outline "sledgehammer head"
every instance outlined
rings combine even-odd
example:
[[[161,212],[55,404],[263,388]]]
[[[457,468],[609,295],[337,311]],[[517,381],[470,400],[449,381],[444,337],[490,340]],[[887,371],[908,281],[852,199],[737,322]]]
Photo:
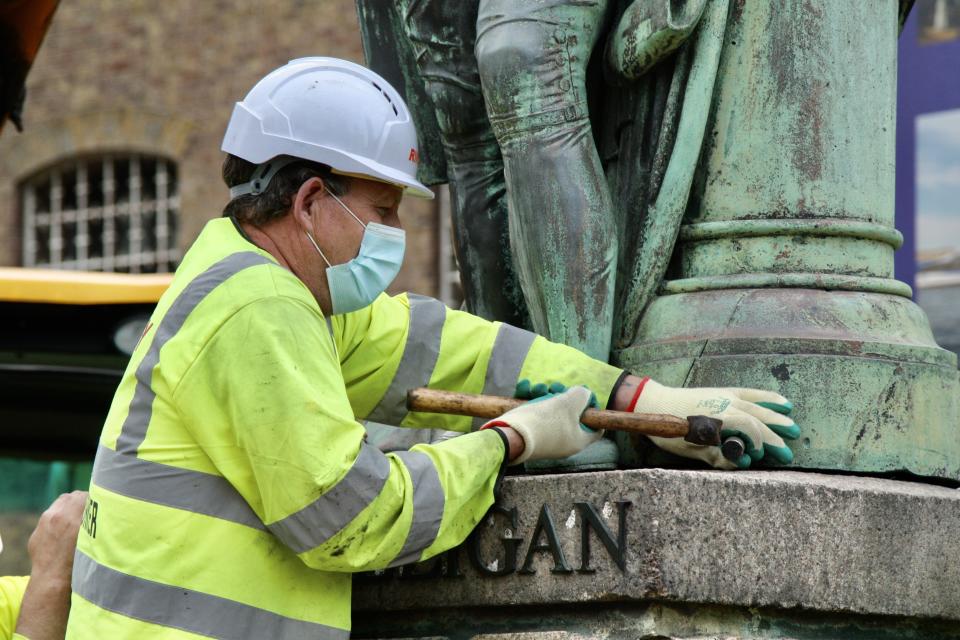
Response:
[[[693,444],[712,446],[721,446],[721,434],[722,420],[702,415],[687,416],[689,428],[684,440]]]

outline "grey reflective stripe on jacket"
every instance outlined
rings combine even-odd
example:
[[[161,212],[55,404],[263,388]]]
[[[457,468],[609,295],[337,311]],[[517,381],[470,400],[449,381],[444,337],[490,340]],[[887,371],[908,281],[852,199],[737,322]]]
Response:
[[[156,395],[151,386],[153,369],[159,364],[160,350],[182,327],[190,313],[218,286],[237,273],[249,267],[265,264],[273,264],[271,260],[255,252],[238,252],[230,255],[214,264],[191,281],[177,297],[160,322],[147,352],[136,369],[136,386],[127,417],[122,426],[115,449],[122,453],[135,453],[145,438],[148,426],[152,416],[153,405]]]
[[[364,443],[354,463],[343,478],[313,502],[294,514],[265,526],[236,489],[222,476],[176,467],[117,452],[102,446],[98,450],[92,481],[94,485],[134,499],[218,518],[260,530],[268,530],[295,553],[302,553],[322,545],[344,528],[378,497],[390,473],[390,464],[387,456],[371,445]],[[421,452],[397,452],[397,456],[408,469],[414,486],[413,507],[413,522],[405,544],[398,557],[405,560],[412,553],[418,555],[436,539],[443,512],[445,498],[438,474],[430,458]]]
[[[390,463],[386,456],[374,446],[364,443],[354,463],[342,479],[313,502],[297,512],[269,525],[268,529],[293,551],[299,554],[320,546],[344,528],[378,497],[390,473]],[[441,490],[440,500],[442,506],[443,495]]]
[[[96,456],[92,478],[94,485],[125,496],[147,502],[210,516],[261,530],[267,529],[260,519],[234,487],[222,476],[176,467],[117,452],[101,445]]]
[[[75,554],[72,580],[74,592],[80,597],[103,609],[143,621],[223,640],[241,640],[251,638],[268,638],[274,640],[348,640],[350,631],[321,624],[295,619],[229,599],[181,587],[169,585],[127,574],[100,564],[78,550]]]
[[[302,553],[321,545],[345,527],[379,495],[390,472],[389,460],[373,445],[363,444],[356,460],[344,477],[316,500],[299,511],[266,527],[238,491],[222,476],[172,466],[117,452],[101,445],[98,450],[92,481],[97,486],[131,498],[218,518],[260,530],[268,530],[296,553]]]
[[[396,372],[381,400],[365,419],[371,422],[399,426],[408,413],[406,406],[406,393],[413,388],[428,386],[438,359],[443,328],[446,317],[446,306],[434,299],[411,294],[409,329],[402,356]],[[523,363],[536,336],[530,332],[510,325],[500,324],[486,370],[483,394],[513,396]],[[474,431],[484,423],[484,419],[475,419],[473,423]]]
[[[501,324],[497,334],[488,364],[482,393],[486,395],[513,397],[523,364],[534,341],[537,336],[533,333],[507,324]],[[474,431],[480,428],[488,420],[481,418],[474,418],[472,425]]]
[[[428,386],[439,356],[442,332],[446,316],[446,306],[437,300],[419,295],[409,294],[408,298],[410,302],[410,315],[408,333],[401,359],[396,372],[381,400],[365,419],[370,421],[390,425],[399,425],[408,413],[406,406],[406,394],[409,389]]]
[[[408,470],[414,487],[413,504],[413,516],[409,532],[401,550],[389,566],[397,566],[418,561],[424,550],[432,544],[438,535],[444,510],[445,497],[438,473],[430,457],[423,452],[415,451],[393,453],[402,461]]]

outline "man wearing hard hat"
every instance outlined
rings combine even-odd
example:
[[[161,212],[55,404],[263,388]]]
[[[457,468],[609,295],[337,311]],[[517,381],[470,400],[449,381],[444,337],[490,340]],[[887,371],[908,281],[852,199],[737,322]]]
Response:
[[[223,174],[232,198],[222,219],[211,221],[185,256],[168,291],[159,302],[116,393],[100,440],[90,491],[97,522],[81,532],[74,567],[73,598],[67,638],[348,638],[350,626],[351,573],[405,564],[431,557],[462,542],[493,503],[495,488],[507,463],[572,455],[601,436],[578,423],[593,391],[602,407],[680,414],[713,412],[748,442],[742,466],[766,454],[787,461],[791,453],[776,432],[796,436],[794,421],[755,402],[786,413],[790,403],[776,394],[748,390],[667,388],[520,329],[483,320],[421,296],[383,294],[400,269],[405,247],[397,211],[402,196],[433,197],[415,177],[419,146],[409,112],[397,92],[380,77],[359,65],[328,58],[303,58],[268,74],[235,108],[225,136]],[[579,385],[481,426],[467,418],[406,412],[405,391],[416,386],[509,396],[521,379]],[[365,442],[361,420],[463,431],[465,436],[386,455]],[[718,449],[669,441],[670,450],[728,467]]]

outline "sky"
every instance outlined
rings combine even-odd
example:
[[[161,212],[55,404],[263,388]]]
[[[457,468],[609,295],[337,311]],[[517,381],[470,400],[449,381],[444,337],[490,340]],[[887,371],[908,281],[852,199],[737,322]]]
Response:
[[[917,160],[917,186],[916,247],[918,251],[942,248],[952,248],[960,250],[960,109],[923,114],[916,120]]]

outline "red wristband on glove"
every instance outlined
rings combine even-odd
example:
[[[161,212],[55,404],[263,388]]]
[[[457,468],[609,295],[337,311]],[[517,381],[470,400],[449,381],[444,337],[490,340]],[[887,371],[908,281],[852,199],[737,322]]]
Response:
[[[481,426],[479,430],[483,430],[495,427],[511,427],[511,425],[501,420],[494,419],[488,422]]]
[[[646,384],[650,380],[650,376],[646,376],[641,380],[633,397],[627,408],[626,412],[633,412],[641,394]]]

